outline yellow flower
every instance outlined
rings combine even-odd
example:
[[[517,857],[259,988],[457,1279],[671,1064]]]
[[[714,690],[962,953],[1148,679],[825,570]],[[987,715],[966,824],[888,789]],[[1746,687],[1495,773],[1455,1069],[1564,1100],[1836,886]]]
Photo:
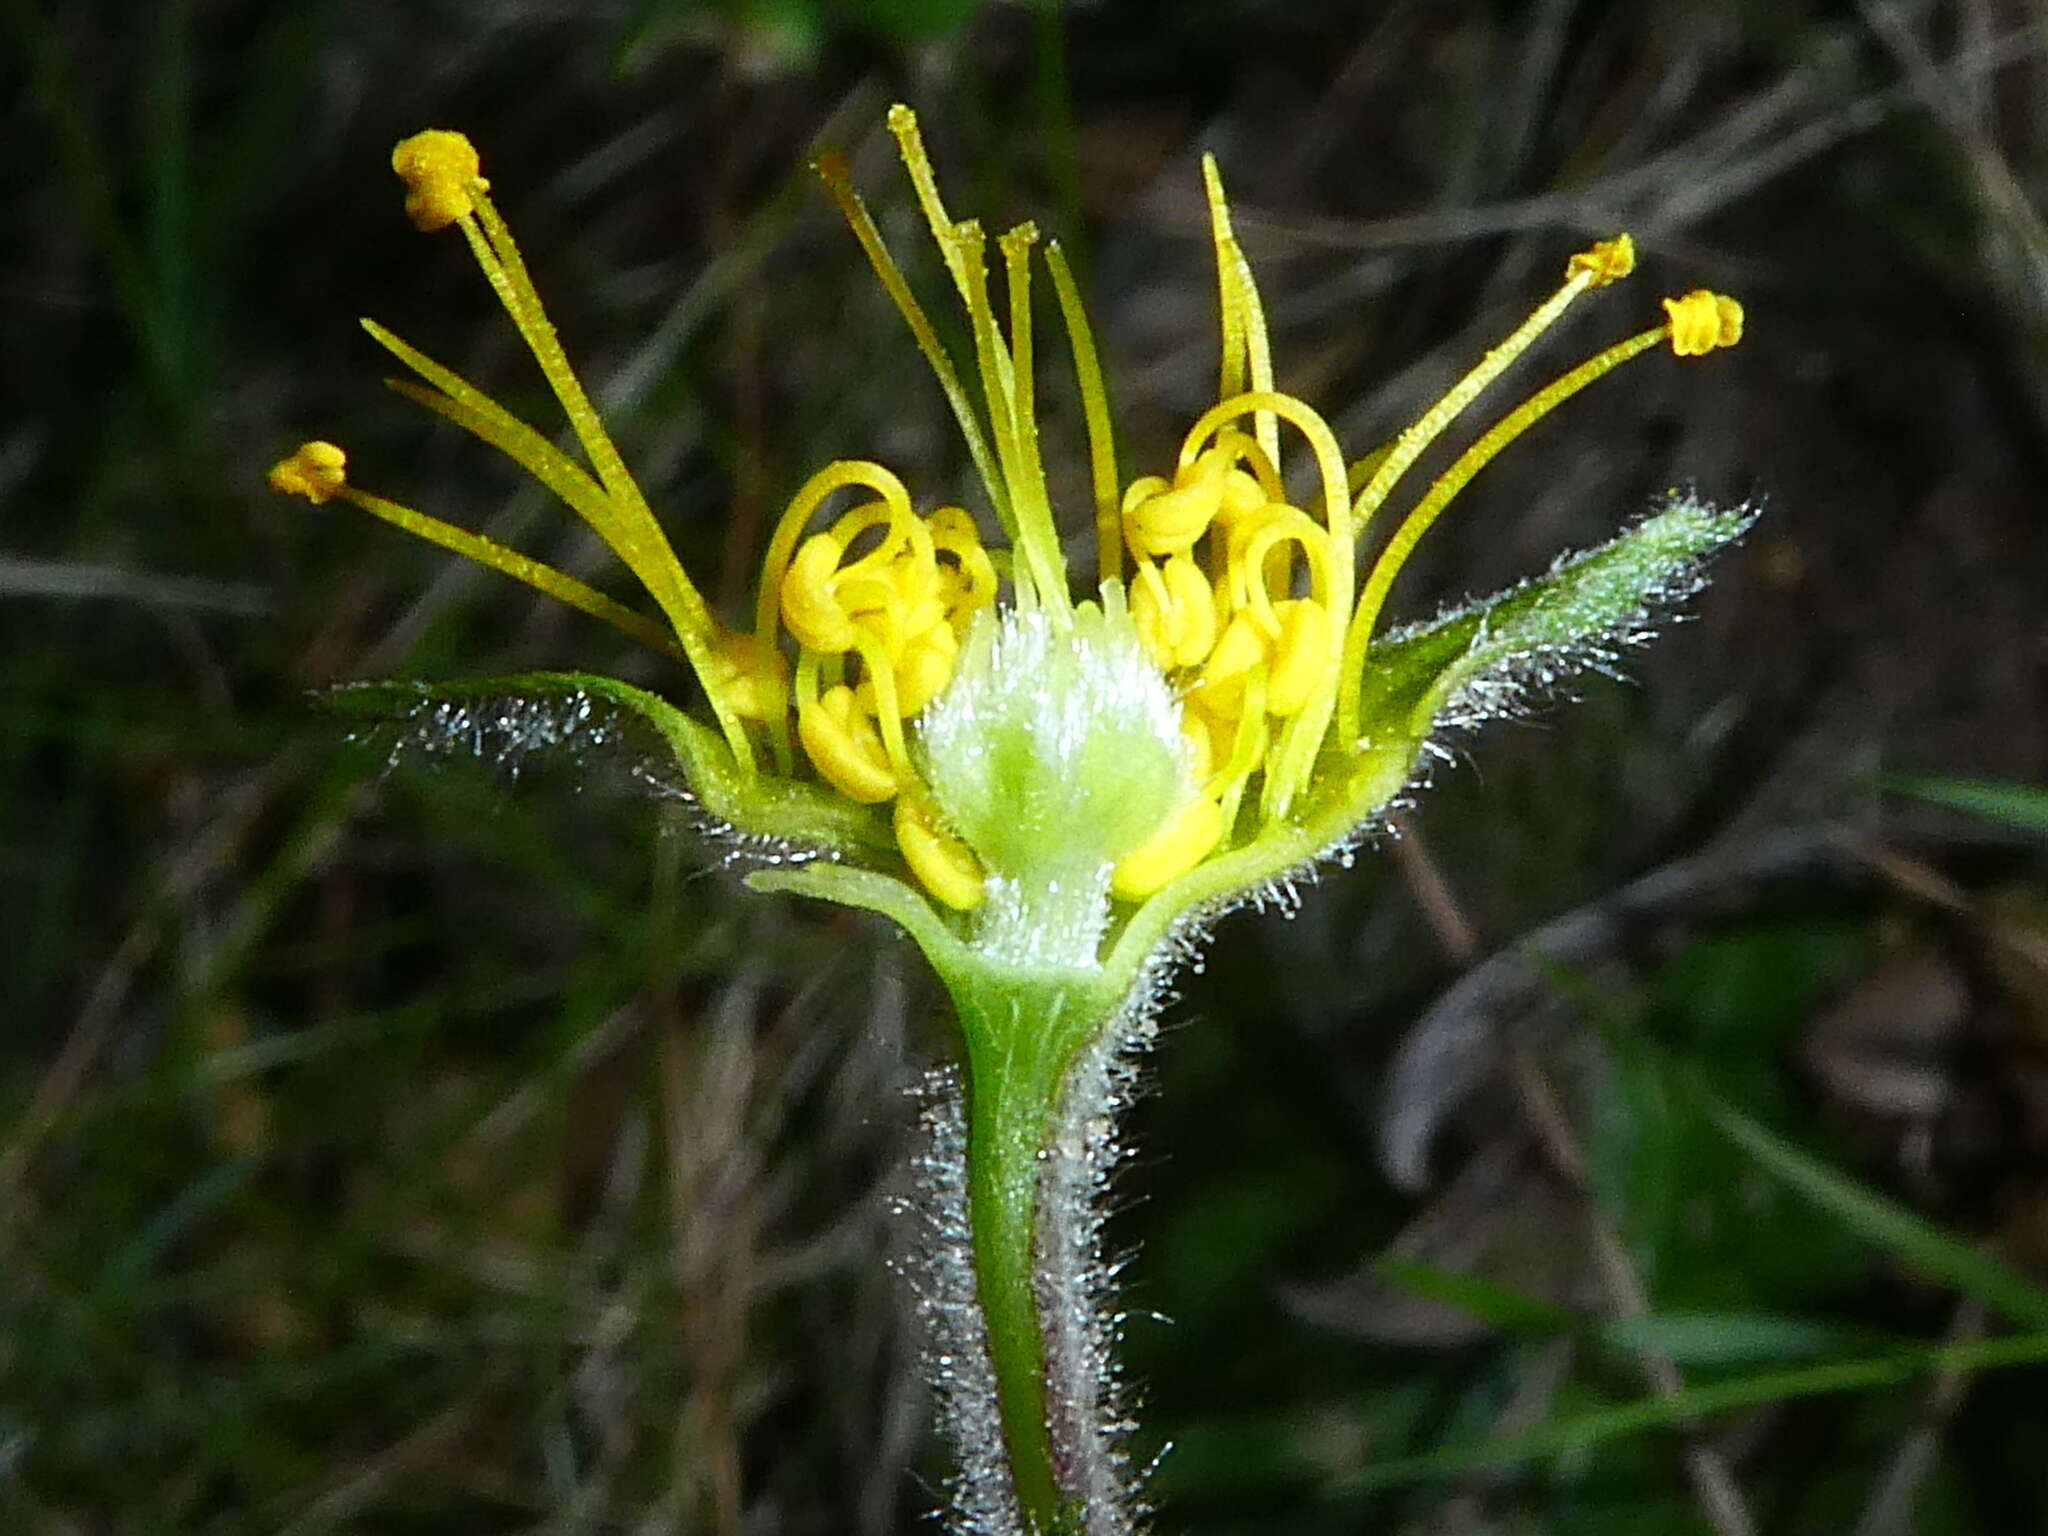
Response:
[[[1584,294],[1627,277],[1635,255],[1625,234],[1569,258],[1560,288],[1391,443],[1351,460],[1315,408],[1277,387],[1259,290],[1235,236],[1215,161],[1203,163],[1220,295],[1222,344],[1216,403],[1189,427],[1172,464],[1121,479],[1101,368],[1073,276],[1056,240],[1043,247],[1083,405],[1090,454],[1096,560],[1086,597],[1076,598],[1039,453],[1032,298],[1038,230],[1025,223],[995,240],[1001,272],[991,275],[985,231],[946,209],[913,112],[898,105],[888,123],[973,340],[972,374],[958,369],[836,156],[820,161],[820,174],[929,365],[964,437],[1006,552],[992,553],[973,514],[957,505],[923,509],[895,472],[865,459],[830,463],[798,489],[770,539],[749,628],[721,624],[684,570],[572,370],[466,137],[440,129],[413,136],[393,151],[409,215],[422,231],[457,226],[569,418],[587,468],[468,382],[371,321],[364,327],[421,379],[403,391],[513,458],[583,518],[637,578],[661,614],[656,620],[547,565],[350,484],[339,447],[311,442],[271,470],[272,487],[320,502],[336,497],[548,593],[689,664],[716,721],[723,758],[692,748],[696,768],[723,777],[725,813],[772,837],[789,794],[836,797],[845,816],[868,816],[918,889],[959,913],[1002,898],[981,936],[1000,951],[1087,965],[1110,924],[1209,864],[1236,863],[1175,893],[1177,909],[1214,901],[1311,857],[1388,800],[1408,777],[1429,721],[1369,704],[1385,694],[1380,619],[1393,582],[1423,534],[1476,473],[1517,435],[1596,378],[1662,342],[1684,357],[1735,343],[1743,316],[1735,300],[1701,291],[1665,301],[1668,318],[1575,367],[1499,419],[1419,496],[1358,579],[1360,548],[1412,466],[1488,385]]]

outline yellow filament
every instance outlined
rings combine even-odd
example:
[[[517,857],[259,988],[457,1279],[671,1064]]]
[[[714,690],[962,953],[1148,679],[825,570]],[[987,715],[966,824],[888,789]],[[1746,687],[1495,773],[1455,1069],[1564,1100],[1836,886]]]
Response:
[[[1570,397],[1615,368],[1655,346],[1669,334],[1669,326],[1659,326],[1618,343],[1566,373],[1529,398],[1474,442],[1432,485],[1396,531],[1372,567],[1352,622],[1369,643],[1389,590],[1418,543],[1456,495],[1503,449]],[[1358,676],[1351,675],[1349,651],[1343,686],[1349,690],[1362,682],[1362,666]]]
[[[1398,480],[1437,436],[1502,372],[1562,316],[1580,294],[1623,278],[1633,268],[1633,245],[1624,234],[1573,256],[1568,263],[1566,282],[1502,342],[1486,353],[1482,360],[1396,438],[1358,498],[1361,520],[1369,520]]]
[[[1621,280],[1634,268],[1633,241],[1624,233],[1574,255],[1567,263],[1566,281],[1510,334],[1389,445],[1357,498],[1361,532],[1405,472],[1436,438],[1475,398],[1556,322],[1583,292]],[[1348,682],[1361,676],[1367,636],[1356,622],[1344,626],[1338,698],[1338,733],[1347,744],[1358,736],[1357,689]],[[1345,613],[1347,605],[1332,612]]]
[[[459,221],[476,259],[541,369],[617,513],[619,524],[636,535],[619,553],[667,613],[687,645],[716,631],[707,606],[688,578],[569,363],[510,232],[487,195],[477,193],[475,216]]]
[[[1213,155],[1204,154],[1202,165],[1217,265],[1223,351],[1219,371],[1219,398],[1227,398],[1245,391],[1271,391],[1274,387],[1269,341],[1263,310],[1251,268],[1234,234],[1219,168]],[[1277,424],[1273,412],[1261,411],[1255,417],[1255,439],[1270,461],[1277,462],[1279,455]]]
[[[361,325],[377,341],[435,387],[431,389],[403,380],[387,380],[391,388],[458,425],[513,460],[575,511],[637,576],[647,566],[646,531],[621,517],[615,504],[591,476],[552,443],[452,370],[445,368],[375,322],[365,318]]]
[[[413,535],[523,583],[605,623],[634,640],[669,655],[679,655],[676,637],[663,627],[565,573],[482,536],[347,484],[345,477],[345,455],[332,443],[316,442],[306,444],[270,470],[269,485],[280,493],[300,495],[316,503],[341,499]]]
[[[938,382],[1000,521],[1008,531],[1012,527],[1007,494],[972,404],[953,362],[883,241],[870,213],[850,182],[843,157],[835,151],[822,155],[813,167],[849,225],[882,286],[898,310]]]
[[[1121,540],[1114,438],[1105,382],[1092,332],[1063,248],[1057,240],[1048,243],[1045,256],[1053,281],[1072,352],[1089,444],[1094,503],[1099,582],[1108,582],[1121,576]]]

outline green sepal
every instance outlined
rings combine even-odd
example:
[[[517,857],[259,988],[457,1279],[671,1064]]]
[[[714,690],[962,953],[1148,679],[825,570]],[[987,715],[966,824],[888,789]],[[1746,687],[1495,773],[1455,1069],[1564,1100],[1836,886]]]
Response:
[[[1626,644],[1660,612],[1697,590],[1702,563],[1746,531],[1756,515],[1750,507],[1722,511],[1687,498],[1675,498],[1667,508],[1601,547],[1561,560],[1548,574],[1375,643],[1368,653],[1359,716],[1364,742],[1417,739],[1446,724],[1473,723],[1511,711],[1521,695],[1551,687],[1577,672],[1612,665],[1618,644]]]
[[[316,696],[322,707],[350,721],[369,723],[387,735],[396,754],[411,748],[434,756],[467,755],[516,770],[528,759],[559,755],[575,765],[622,768],[647,788],[686,795],[712,825],[786,849],[899,864],[889,826],[875,809],[856,805],[822,787],[739,767],[722,735],[650,692],[599,674],[542,672],[443,683],[377,682],[343,685]]]

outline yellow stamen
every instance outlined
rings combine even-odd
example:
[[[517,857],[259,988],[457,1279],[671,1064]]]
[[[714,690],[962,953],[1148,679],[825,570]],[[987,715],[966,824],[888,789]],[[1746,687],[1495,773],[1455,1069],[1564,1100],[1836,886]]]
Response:
[[[1327,423],[1313,409],[1292,396],[1277,392],[1254,391],[1219,403],[1201,416],[1184,440],[1179,460],[1185,465],[1213,432],[1243,415],[1265,409],[1295,428],[1308,440],[1317,463],[1324,504],[1324,519],[1332,549],[1350,551],[1354,535],[1353,510],[1343,456]],[[1331,626],[1330,650],[1314,695],[1286,727],[1274,761],[1268,765],[1261,800],[1263,813],[1270,819],[1283,818],[1310,775],[1334,710],[1339,707],[1338,686],[1345,636],[1341,626]],[[1328,563],[1326,601],[1329,613],[1348,616],[1352,604],[1354,573],[1350,558],[1335,558]]]
[[[413,509],[360,490],[345,482],[345,453],[334,444],[316,441],[305,444],[269,472],[269,487],[285,494],[299,495],[317,503],[339,498],[409,533],[523,583],[605,623],[638,642],[669,655],[679,655],[676,639],[668,630],[561,571],[479,535]]]
[[[940,901],[957,911],[970,911],[981,904],[985,896],[985,879],[973,855],[961,841],[940,830],[919,796],[906,795],[898,799],[894,814],[894,828],[899,847],[914,876]]]
[[[406,184],[405,212],[419,231],[434,232],[473,212],[476,194],[489,186],[480,175],[480,158],[469,138],[458,132],[434,129],[422,131],[400,142],[392,151],[391,168]]]
[[[790,501],[771,538],[756,599],[756,636],[763,644],[772,644],[779,605],[784,604],[792,558],[814,512],[825,500],[840,489],[856,486],[872,491],[879,499],[882,515],[897,531],[905,530],[916,521],[907,491],[894,473],[873,461],[847,460],[831,463],[813,474]],[[820,579],[833,574],[852,532],[834,541],[836,550],[818,575]],[[832,651],[846,648],[842,644],[814,646]],[[822,562],[826,555],[817,553],[810,558]]]
[[[1611,346],[1545,386],[1482,435],[1433,484],[1395,532],[1371,570],[1352,623],[1369,643],[1392,583],[1427,530],[1465,486],[1503,449],[1568,399],[1603,376],[1669,338],[1677,356],[1691,356],[1738,343],[1742,328],[1742,308],[1735,300],[1701,289],[1680,298],[1663,300],[1669,321]],[[1349,647],[1341,686],[1348,695],[1361,686],[1365,647],[1357,651],[1360,670],[1353,672]]]
[[[1624,233],[1572,256],[1567,264],[1566,281],[1501,343],[1487,352],[1483,359],[1391,443],[1356,500],[1361,532],[1398,481],[1443,430],[1565,312],[1583,292],[1621,280],[1634,268],[1633,240]],[[1345,625],[1340,676],[1347,681],[1338,688],[1338,731],[1341,739],[1349,743],[1357,737],[1358,689],[1347,683],[1361,674],[1367,634],[1355,621]]]

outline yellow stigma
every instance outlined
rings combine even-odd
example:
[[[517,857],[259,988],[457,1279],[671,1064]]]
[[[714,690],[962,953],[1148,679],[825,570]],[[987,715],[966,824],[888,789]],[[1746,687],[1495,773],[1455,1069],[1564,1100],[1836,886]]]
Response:
[[[480,158],[469,138],[454,130],[428,129],[401,141],[392,151],[391,168],[406,183],[405,211],[416,228],[426,233],[439,230],[476,211],[476,195],[489,187],[480,174]]]
[[[300,496],[315,504],[322,504],[346,488],[346,454],[339,446],[327,441],[314,440],[303,444],[288,457],[277,462],[268,472],[267,481],[270,489],[281,494]]]
[[[1735,346],[1743,335],[1744,313],[1741,305],[1733,298],[1698,288],[1680,297],[1664,299],[1673,353],[1682,357],[1703,355],[1717,349]]]

